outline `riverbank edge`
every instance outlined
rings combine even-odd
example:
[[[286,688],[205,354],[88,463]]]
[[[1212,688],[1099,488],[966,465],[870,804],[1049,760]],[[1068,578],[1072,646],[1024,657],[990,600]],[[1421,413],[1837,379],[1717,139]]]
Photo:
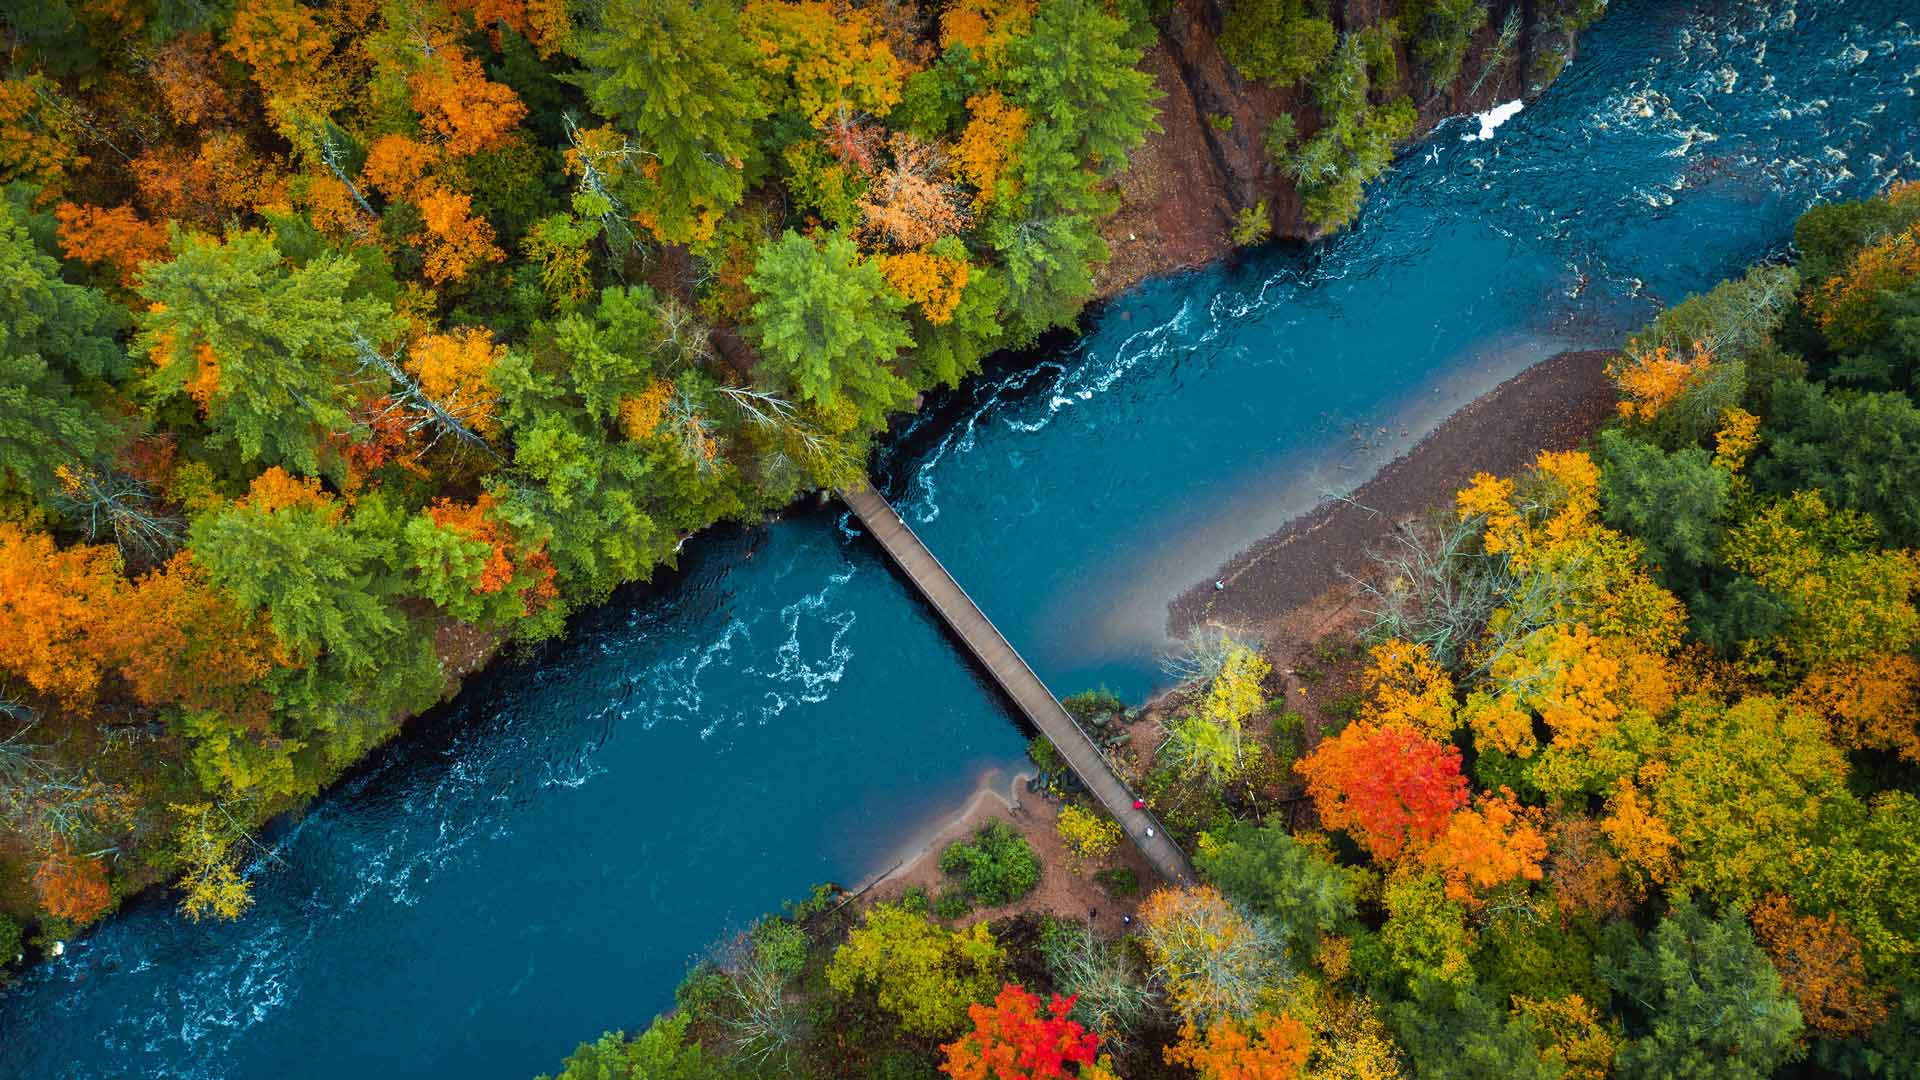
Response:
[[[1289,618],[1347,584],[1346,574],[1362,573],[1370,549],[1398,523],[1448,504],[1477,471],[1508,475],[1523,469],[1542,450],[1565,450],[1584,445],[1615,412],[1616,390],[1604,371],[1613,350],[1582,350],[1556,353],[1501,382],[1448,415],[1433,430],[1346,493],[1333,496],[1237,553],[1213,575],[1169,600],[1168,634],[1176,639],[1196,624],[1214,623],[1273,640]],[[1002,818],[1036,841],[1030,804],[1050,805],[1043,796],[1021,801],[1017,788],[1025,773],[1014,774],[1011,795],[1003,794],[996,776],[985,777],[953,810],[931,816],[936,825],[911,834],[890,866],[870,871],[850,893],[885,898],[912,884],[926,884],[925,870],[938,850],[992,818]],[[1151,712],[1175,691],[1169,687],[1138,704],[1141,715]]]
[[[1077,336],[1128,293],[1150,281],[1199,272],[1245,254],[1229,237],[1235,209],[1272,199],[1270,244],[1311,244],[1328,235],[1306,222],[1291,183],[1265,160],[1248,132],[1261,131],[1279,113],[1317,115],[1306,100],[1241,78],[1223,56],[1204,0],[1175,0],[1138,66],[1153,75],[1160,97],[1161,126],[1129,155],[1128,166],[1113,179],[1118,205],[1100,227],[1110,254],[1093,268],[1092,290],[1071,329]],[[436,629],[436,644],[446,672],[440,699],[433,707],[401,717],[387,734],[337,770],[315,794],[292,800],[258,823],[257,833],[299,816],[381,748],[408,736],[454,702],[467,683],[524,642],[482,628],[449,624]],[[1510,65],[1496,78],[1468,93],[1458,84],[1419,103],[1417,128],[1397,148],[1395,161],[1445,123],[1512,96],[1530,103],[1547,90],[1559,74],[1532,80],[1529,61]],[[44,925],[24,944],[21,962],[10,967],[0,957],[0,989],[54,952],[54,943],[86,937],[97,921],[60,938],[46,937]],[[131,875],[114,897],[107,919],[137,897],[171,887],[175,878],[151,869]],[[830,492],[805,491],[747,525],[774,520],[796,507],[831,499]],[[1485,65],[1497,37],[1489,26],[1477,31],[1470,55]],[[1586,26],[1568,28],[1561,59],[1572,60]],[[893,418],[893,430],[914,421],[923,408],[919,400]],[[1242,122],[1239,134],[1211,120],[1237,114]],[[725,523],[717,522],[682,538],[681,546]],[[1178,184],[1154,183],[1171,175],[1182,178]],[[1530,59],[1535,45],[1529,40],[1521,52]],[[1004,352],[985,358],[989,369]]]
[[[1215,625],[1270,638],[1284,619],[1366,571],[1369,551],[1400,522],[1450,504],[1452,495],[1480,471],[1508,476],[1526,467],[1543,450],[1568,450],[1585,444],[1614,412],[1618,394],[1604,371],[1612,350],[1561,351],[1521,371],[1453,412],[1411,447],[1346,493],[1337,493],[1229,558],[1217,571],[1178,594],[1168,603],[1168,635],[1177,639],[1198,625]]]

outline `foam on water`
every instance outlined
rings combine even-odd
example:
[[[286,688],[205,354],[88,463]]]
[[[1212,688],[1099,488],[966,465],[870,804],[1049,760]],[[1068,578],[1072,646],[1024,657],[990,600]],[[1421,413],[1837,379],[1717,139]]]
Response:
[[[278,863],[248,867],[259,903],[240,923],[186,923],[168,895],[143,897],[0,999],[0,1077],[525,1077],[554,1066],[580,1037],[644,1023],[705,944],[821,879],[857,880],[896,854],[912,828],[1018,759],[1023,737],[941,631],[838,509],[798,509],[761,529],[719,529],[686,546],[681,569],[577,619],[568,640],[496,667],[265,839]],[[1483,142],[1460,143],[1461,117],[1374,187],[1355,228],[1310,251],[1261,251],[1231,266],[1152,283],[1108,306],[1081,338],[937,397],[880,459],[880,477],[916,529],[1060,693],[1103,682],[1129,697],[1150,691],[1166,599],[1308,503],[1351,486],[1462,400],[1555,349],[1607,342],[1651,311],[1778,249],[1804,206],[1918,176],[1920,40],[1901,0],[1618,0],[1559,84]]]

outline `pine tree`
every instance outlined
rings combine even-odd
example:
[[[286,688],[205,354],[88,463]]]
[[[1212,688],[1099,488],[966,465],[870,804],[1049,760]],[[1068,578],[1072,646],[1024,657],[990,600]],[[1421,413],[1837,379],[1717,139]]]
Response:
[[[587,69],[581,80],[595,109],[638,136],[641,150],[652,158],[653,188],[645,202],[657,235],[671,242],[688,242],[700,235],[703,213],[720,214],[738,203],[745,190],[745,162],[754,154],[753,124],[767,112],[752,75],[757,53],[741,33],[737,11],[723,0],[610,0],[603,9],[600,29],[580,34],[570,48]]]
[[[762,366],[806,401],[833,415],[850,411],[859,424],[878,429],[888,410],[903,404],[911,391],[890,365],[900,350],[913,345],[902,312],[907,303],[888,286],[877,264],[861,259],[851,238],[836,232],[820,244],[791,231],[763,250],[748,281],[756,297],[751,321],[764,356]]]
[[[235,444],[246,458],[268,465],[283,465],[309,473],[320,471],[319,448],[324,435],[350,429],[349,398],[342,382],[356,364],[364,343],[378,343],[387,336],[393,318],[387,306],[371,298],[350,296],[356,264],[344,255],[320,255],[298,268],[287,266],[270,236],[248,231],[223,242],[194,237],[172,262],[147,269],[140,292],[153,307],[142,316],[138,348],[153,352],[160,365],[152,383],[161,391],[178,391],[195,379],[216,433]]]

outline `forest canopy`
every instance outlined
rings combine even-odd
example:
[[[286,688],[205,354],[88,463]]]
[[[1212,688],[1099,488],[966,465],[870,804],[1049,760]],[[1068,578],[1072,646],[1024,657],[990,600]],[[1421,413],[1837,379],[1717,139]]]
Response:
[[[1116,203],[1107,183],[1154,123],[1152,80],[1135,68],[1150,33],[1143,5],[1122,0],[981,0],[928,4],[793,0],[429,0],[50,3],[7,15],[10,46],[0,78],[0,279],[9,310],[0,349],[0,915],[57,938],[98,917],[126,890],[181,874],[186,914],[233,914],[246,904],[246,883],[234,870],[254,825],[319,788],[505,643],[554,636],[569,613],[670,562],[685,537],[719,520],[751,519],[807,490],[858,481],[871,438],[924,390],[958,382],[989,353],[1074,322],[1107,253],[1097,228]]]

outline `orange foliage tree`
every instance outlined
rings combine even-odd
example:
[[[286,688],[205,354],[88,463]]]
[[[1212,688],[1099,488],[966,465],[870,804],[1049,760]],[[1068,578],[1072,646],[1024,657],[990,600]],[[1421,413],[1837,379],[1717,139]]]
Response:
[[[1707,344],[1695,342],[1690,355],[1680,358],[1664,344],[1651,349],[1632,348],[1609,364],[1608,373],[1620,390],[1623,399],[1616,405],[1622,418],[1644,422],[1651,420],[1683,393],[1713,362],[1713,352]]]
[[[146,574],[114,605],[100,632],[100,649],[114,663],[136,698],[146,705],[173,703],[190,709],[215,711],[253,725],[264,724],[269,701],[257,683],[276,667],[292,663],[263,614],[245,611],[212,585],[207,573],[188,552],[178,553],[163,567]]]
[[[40,861],[34,877],[34,886],[41,905],[51,915],[83,924],[92,921],[106,910],[111,901],[106,871],[99,860],[74,853],[64,840],[56,840]]]
[[[421,129],[441,143],[449,154],[461,156],[502,146],[510,140],[512,131],[528,111],[512,88],[488,80],[480,62],[450,45],[416,70],[408,80],[414,107],[421,115]]]
[[[1054,996],[1043,1014],[1038,996],[1015,984],[1006,984],[990,1006],[976,1003],[968,1008],[975,1030],[942,1047],[947,1057],[940,1069],[955,1080],[1055,1080],[1068,1077],[1093,1078],[1113,1075],[1095,1061],[1099,1038],[1068,1018],[1075,999]]]
[[[967,104],[970,120],[954,150],[953,167],[957,176],[974,187],[976,208],[1014,194],[1014,183],[1004,175],[1015,159],[1028,127],[1028,116],[1023,108],[1010,104],[997,91],[969,98]]]
[[[1247,1024],[1227,1017],[1207,1027],[1204,1036],[1190,1020],[1182,1027],[1180,1041],[1163,1049],[1167,1064],[1188,1066],[1203,1080],[1294,1080],[1302,1074],[1312,1047],[1311,1035],[1305,1025],[1290,1016],[1261,1014]]]
[[[169,235],[166,226],[145,221],[129,206],[107,209],[62,202],[55,210],[63,253],[70,259],[113,268],[122,285],[132,285],[142,264],[163,259],[168,255]]]
[[[1834,347],[1847,350],[1872,343],[1884,333],[1890,315],[1883,311],[1883,294],[1898,291],[1920,274],[1920,221],[1903,231],[1891,233],[1860,249],[1845,269],[1807,294],[1806,307]],[[1896,189],[1889,197],[1896,201],[1904,193],[1911,199],[1914,185],[1908,184]]]
[[[1306,781],[1323,825],[1348,831],[1378,859],[1395,859],[1409,844],[1424,845],[1439,836],[1468,798],[1458,750],[1425,737],[1410,728],[1356,721],[1319,745],[1312,754],[1294,766]]]
[[[1920,661],[1906,653],[1876,655],[1860,661],[1844,661],[1823,665],[1810,671],[1793,692],[1792,702],[1817,713],[1827,721],[1836,741],[1849,748],[1893,750],[1908,761],[1920,763]]]
[[[219,61],[215,54],[216,44],[210,33],[183,34],[164,44],[155,54],[147,69],[147,75],[159,92],[163,103],[175,123],[189,127],[226,119],[233,113],[233,100],[218,78]]]
[[[1750,916],[1760,942],[1772,958],[1786,988],[1796,997],[1808,1025],[1825,1036],[1839,1038],[1866,1033],[1888,1017],[1888,990],[1869,983],[1858,938],[1835,916],[1816,917],[1797,913],[1786,898],[1771,894],[1754,907]]]
[[[463,279],[469,271],[481,263],[502,261],[504,253],[494,242],[495,235],[491,225],[485,219],[471,214],[471,196],[436,187],[419,197],[419,206],[429,237],[423,272],[428,279],[437,283]]]
[[[1456,811],[1435,843],[1423,853],[1423,860],[1444,876],[1448,898],[1474,906],[1487,891],[1512,881],[1539,881],[1543,876],[1541,862],[1547,852],[1547,843],[1538,823],[1538,810],[1520,806],[1511,791],[1503,789],[1499,795],[1481,798],[1475,806]]]
[[[90,160],[76,150],[77,134],[54,110],[42,108],[42,95],[55,92],[51,82],[37,75],[24,78],[0,79],[0,181],[28,180],[48,191],[58,190],[69,170],[84,167]]]
[[[445,0],[445,6],[450,12],[466,14],[476,27],[490,30],[497,47],[499,43],[499,27],[505,25],[529,40],[541,58],[551,57],[573,28],[564,0]]]
[[[868,232],[901,249],[918,249],[966,227],[966,217],[957,204],[957,196],[944,179],[942,164],[936,149],[905,133],[896,133],[889,141],[893,162],[875,175],[860,206]]]
[[[103,673],[96,634],[119,600],[126,584],[120,569],[120,554],[114,547],[77,545],[61,549],[46,533],[28,532],[9,522],[0,522],[0,666],[23,678],[36,691],[61,698],[74,708],[86,709],[96,694]]]
[[[1036,0],[956,0],[941,14],[940,39],[943,50],[965,45],[975,58],[990,69],[997,69],[1009,42],[1029,31],[1037,5]]]
[[[443,334],[429,334],[417,341],[410,351],[407,368],[418,378],[421,390],[435,401],[483,434],[494,434],[498,427],[495,417],[497,394],[491,383],[491,373],[505,351],[504,347],[495,344],[488,330],[476,327],[462,327]]]
[[[323,74],[323,65],[332,53],[332,33],[316,18],[314,10],[292,0],[238,0],[226,36],[225,51],[251,68],[254,79],[276,113],[325,112],[334,92],[330,79]]]

